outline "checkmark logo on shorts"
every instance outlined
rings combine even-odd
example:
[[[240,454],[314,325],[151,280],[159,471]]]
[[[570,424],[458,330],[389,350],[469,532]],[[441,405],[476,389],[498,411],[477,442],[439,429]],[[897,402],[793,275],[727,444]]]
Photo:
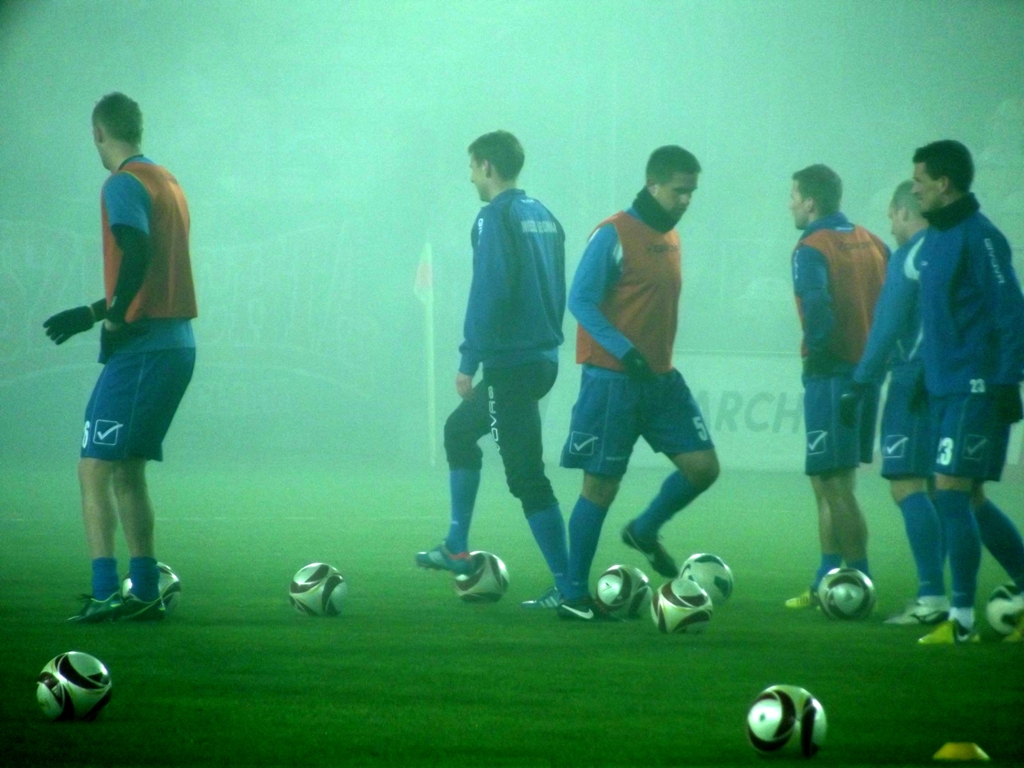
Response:
[[[905,453],[905,449],[909,439],[907,436],[899,435],[888,435],[885,439],[883,450],[885,456],[891,458],[901,458]]]
[[[593,455],[598,437],[593,435],[573,431],[570,437],[570,452],[577,455]]]
[[[988,441],[987,437],[980,435],[968,435],[964,442],[963,458],[974,461],[979,461],[985,458]]]
[[[827,444],[827,431],[822,430],[808,432],[807,437],[807,451],[809,455],[815,455],[825,452]]]
[[[93,435],[93,443],[99,445],[116,445],[119,435],[119,431],[124,425],[121,423],[109,420],[97,420],[95,424]]]

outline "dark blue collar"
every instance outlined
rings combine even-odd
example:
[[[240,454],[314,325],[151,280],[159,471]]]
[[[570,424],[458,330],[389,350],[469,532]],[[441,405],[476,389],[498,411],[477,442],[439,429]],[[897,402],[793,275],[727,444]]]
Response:
[[[811,222],[805,229],[803,233],[804,238],[815,232],[825,229],[835,229],[849,228],[852,226],[846,216],[841,212],[837,212]]]
[[[511,188],[501,192],[490,201],[489,205],[499,204],[508,201],[510,202],[510,198],[514,197],[525,196],[524,190],[516,188]]]

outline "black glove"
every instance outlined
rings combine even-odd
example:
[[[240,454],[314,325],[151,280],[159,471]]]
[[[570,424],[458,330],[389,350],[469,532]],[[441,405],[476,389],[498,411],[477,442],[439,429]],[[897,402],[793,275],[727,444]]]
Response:
[[[621,358],[621,362],[624,367],[626,374],[632,379],[636,381],[649,381],[655,379],[655,374],[651,369],[648,362],[640,352],[636,348],[632,348]]]
[[[994,402],[996,418],[1001,422],[1007,424],[1013,424],[1024,419],[1024,411],[1019,385],[992,385],[991,390]]]
[[[100,357],[101,361],[106,361],[118,349],[131,340],[146,333],[148,329],[143,323],[127,323],[119,326],[114,330],[109,330],[104,323],[101,329],[101,346]]]
[[[75,308],[63,311],[52,316],[43,323],[47,336],[59,345],[75,335],[88,330],[92,328],[95,322],[91,306],[80,306]]]
[[[839,406],[839,421],[844,427],[852,428],[856,425],[859,408],[864,396],[870,388],[870,384],[855,381],[851,381],[844,392],[840,395]]]

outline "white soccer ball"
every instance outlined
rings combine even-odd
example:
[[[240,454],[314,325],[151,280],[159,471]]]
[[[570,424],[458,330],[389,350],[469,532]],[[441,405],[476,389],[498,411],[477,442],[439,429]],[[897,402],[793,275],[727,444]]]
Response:
[[[652,593],[650,606],[652,619],[662,633],[699,633],[704,631],[713,613],[713,604],[709,596],[696,582],[689,578],[678,578],[664,584]]]
[[[986,607],[986,617],[989,625],[1001,635],[1005,636],[1013,632],[1024,613],[1024,596],[1014,583],[1011,582],[998,587],[990,594]]]
[[[322,563],[313,563],[300,569],[293,578],[290,587],[290,601],[298,612],[309,615],[324,616],[338,616],[348,592],[348,585],[343,576],[333,566]]]
[[[823,706],[806,690],[797,686],[783,685],[774,685],[762,691],[755,700],[748,713],[746,728],[748,738],[753,747],[762,754],[779,754],[793,756],[813,757],[824,743],[827,729],[827,720]]]
[[[625,565],[613,565],[598,578],[596,592],[596,602],[610,613],[631,618],[636,618],[641,607],[650,600],[651,588],[648,577],[637,567]]]
[[[712,554],[699,553],[690,556],[683,564],[680,569],[680,577],[691,578],[707,592],[715,606],[719,606],[729,598],[733,590],[733,577],[730,567],[719,557]]]
[[[176,607],[179,601],[181,590],[180,579],[167,564],[158,561],[157,566],[159,572],[158,591],[163,602],[165,615],[171,613]],[[132,587],[130,576],[126,575],[121,584],[121,597],[126,598]]]
[[[108,670],[97,658],[85,653],[72,651],[60,655],[49,661],[42,670],[37,681],[37,700],[44,713],[53,720],[93,720],[108,703],[111,693],[111,680]]]
[[[469,574],[455,576],[453,588],[456,594],[465,602],[497,602],[506,592],[509,582],[507,569],[503,561],[496,555],[483,551],[470,552],[470,560],[473,567]]]
[[[822,610],[829,618],[846,619],[863,619],[871,613],[875,603],[875,589],[872,580],[859,570],[845,567],[831,570],[822,578],[817,591]]]

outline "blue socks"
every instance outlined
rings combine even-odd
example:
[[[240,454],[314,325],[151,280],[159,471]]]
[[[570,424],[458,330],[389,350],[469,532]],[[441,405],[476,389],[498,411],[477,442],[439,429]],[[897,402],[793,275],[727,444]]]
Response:
[[[536,541],[554,577],[555,585],[564,597],[569,591],[568,578],[568,557],[564,521],[559,506],[555,505],[529,514],[527,520]]]
[[[661,527],[677,512],[684,508],[696,498],[700,492],[693,487],[681,472],[675,471],[664,482],[659,492],[644,512],[633,521],[633,530],[638,537],[644,539],[651,539],[656,538]]]
[[[159,598],[159,572],[155,558],[151,557],[131,557],[129,565],[129,576],[132,582],[131,593],[140,600],[146,602],[151,602]]]
[[[117,574],[117,562],[115,558],[94,558],[92,562],[92,597],[96,600],[103,601],[120,590],[120,580]]]
[[[948,539],[948,550],[952,580],[952,608],[973,608],[976,596],[978,572],[981,558],[981,543],[979,531],[970,503],[970,493],[956,490],[940,490],[935,493],[935,506],[938,513],[945,520]]]
[[[974,513],[982,542],[995,559],[1003,568],[1019,588],[1024,588],[1024,541],[1016,525],[994,504],[989,499],[975,509]]]
[[[562,594],[566,600],[575,600],[589,594],[589,576],[604,521],[608,510],[580,496],[573,510],[569,523],[568,592]]]
[[[445,540],[445,547],[452,553],[460,553],[468,550],[468,535],[481,475],[481,471],[477,469],[451,469],[449,475],[451,503],[451,519],[449,532]]]
[[[919,584],[918,597],[933,596],[945,596],[945,590],[943,570],[944,558],[944,547],[942,529],[938,514],[928,494],[923,491],[906,496],[899,505],[905,524],[905,528],[917,570]]]
[[[830,571],[842,565],[842,558],[840,554],[836,553],[822,553],[820,564],[816,572],[810,590],[816,591],[823,577]]]

